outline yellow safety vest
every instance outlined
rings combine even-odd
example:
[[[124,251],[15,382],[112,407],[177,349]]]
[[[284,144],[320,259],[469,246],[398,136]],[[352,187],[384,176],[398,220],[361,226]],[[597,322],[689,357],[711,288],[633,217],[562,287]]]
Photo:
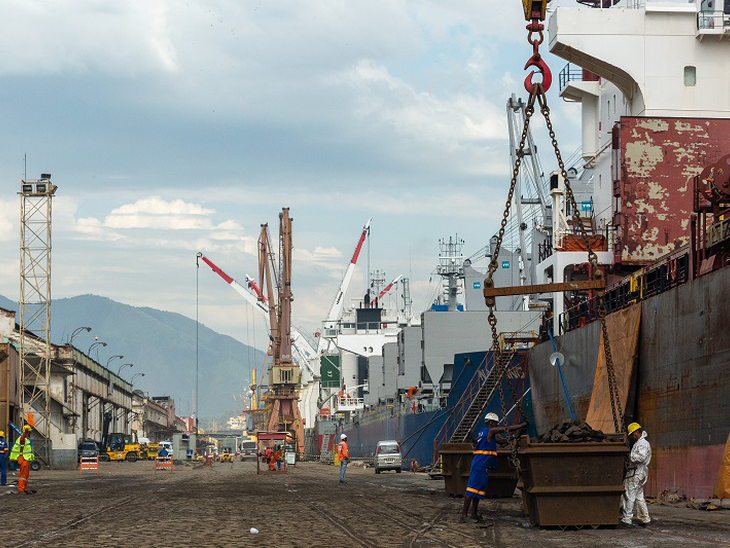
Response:
[[[25,443],[22,447],[22,454],[21,451],[21,446],[18,439],[14,444],[10,456],[10,460],[17,460],[21,454],[25,460],[30,461],[34,461],[34,453],[29,439],[25,439]]]

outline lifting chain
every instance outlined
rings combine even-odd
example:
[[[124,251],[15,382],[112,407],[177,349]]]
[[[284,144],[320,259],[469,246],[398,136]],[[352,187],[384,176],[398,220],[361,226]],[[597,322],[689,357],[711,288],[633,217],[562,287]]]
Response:
[[[552,82],[552,75],[549,68],[539,53],[539,47],[544,39],[543,33],[544,27],[541,22],[544,17],[544,2],[542,13],[526,9],[528,41],[533,46],[533,54],[524,68],[534,67],[542,74],[542,82],[533,82],[534,70],[526,78],[524,84],[529,96],[525,111],[524,123],[505,207],[485,280],[485,287],[494,287],[493,276],[497,269],[497,263],[524,154],[524,149],[528,134],[530,121],[534,113],[536,101],[546,124],[566,191],[566,198],[571,206],[574,229],[577,227],[587,249],[590,268],[589,273],[592,279],[600,279],[604,275],[598,264],[598,258],[592,247],[585,227],[581,221],[580,214],[567,174],[550,117],[546,94]],[[606,310],[604,300],[605,290],[598,290],[596,294],[599,300],[598,309],[602,335],[613,421],[616,432],[623,432],[623,418],[618,399],[618,392],[606,322]],[[490,297],[485,300],[489,309],[488,320],[492,335],[492,350],[495,357],[493,366],[500,379],[498,387],[502,417],[506,420],[507,409],[505,404],[502,383],[503,371],[508,365],[512,357],[500,349],[495,311],[496,297]],[[507,429],[507,437],[511,445],[511,464],[520,472],[520,467],[517,451],[517,444],[511,432]],[[522,418],[529,425],[527,418],[522,411],[521,403],[509,381],[508,386]]]
[[[525,120],[507,199],[488,270],[485,286],[494,287],[493,276],[496,271],[499,254],[505,231],[524,153],[524,149],[531,119],[537,102],[545,121],[558,164],[560,174],[563,178],[567,199],[571,207],[573,224],[585,242],[590,266],[590,274],[593,279],[603,278],[603,271],[599,268],[597,254],[593,251],[588,234],[580,218],[580,211],[573,193],[559,148],[550,117],[550,111],[542,84],[534,82],[525,112]],[[623,432],[623,418],[618,399],[618,391],[606,321],[606,310],[603,298],[605,290],[596,291],[599,301],[598,310],[602,336],[613,422],[616,432]],[[491,327],[493,344],[493,349],[497,354],[496,367],[506,367],[503,354],[499,352],[499,344],[497,328],[497,320],[494,310],[496,299],[490,298],[486,300],[489,308],[488,321]]]
[[[571,207],[574,227],[577,226],[588,250],[588,259],[590,266],[590,274],[593,279],[599,279],[603,277],[603,271],[599,268],[597,254],[592,250],[590,240],[581,219],[576,200],[569,182],[550,117],[550,112],[545,95],[541,93],[538,97],[538,102],[548,130],[558,163],[559,169],[565,184],[566,195]],[[617,384],[613,363],[606,321],[606,312],[604,297],[606,291],[602,289],[596,292],[598,299],[598,311],[603,341],[603,346],[613,421],[616,433],[623,432],[623,416],[619,400]]]
[[[493,275],[497,268],[497,260],[508,221],[510,208],[513,198],[524,154],[524,149],[528,134],[530,117],[534,114],[534,108],[536,96],[531,94],[525,109],[525,121],[520,140],[516,161],[514,166],[509,190],[505,208],[498,233],[497,242],[492,252],[492,257],[489,264],[487,277],[485,284],[493,286]],[[492,349],[495,355],[493,368],[499,379],[498,391],[500,399],[502,418],[506,419],[507,410],[505,405],[502,384],[503,369],[507,367],[509,361],[506,353],[502,352],[499,343],[499,337],[497,329],[497,320],[494,309],[496,300],[492,299],[488,304],[489,309],[488,322],[491,326],[492,340]],[[520,466],[517,454],[517,443],[508,429],[507,436],[511,446],[511,454],[510,461],[519,472]],[[522,417],[527,421],[521,407],[521,400],[515,397],[515,401]],[[514,396],[513,387],[508,383]]]

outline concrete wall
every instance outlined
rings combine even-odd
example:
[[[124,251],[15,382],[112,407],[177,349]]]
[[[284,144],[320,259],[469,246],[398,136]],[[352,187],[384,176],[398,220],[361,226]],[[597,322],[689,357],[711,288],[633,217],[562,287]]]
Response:
[[[55,469],[76,469],[78,460],[77,453],[77,438],[73,433],[58,435],[53,436],[52,453],[52,464]]]

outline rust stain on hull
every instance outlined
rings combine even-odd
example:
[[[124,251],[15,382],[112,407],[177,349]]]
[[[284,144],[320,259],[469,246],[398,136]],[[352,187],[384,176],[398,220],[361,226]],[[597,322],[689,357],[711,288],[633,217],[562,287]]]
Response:
[[[621,177],[617,196],[621,213],[617,217],[617,249],[622,263],[644,265],[689,243],[690,233],[689,221],[693,208],[692,180],[704,167],[730,152],[730,119],[644,118],[622,117],[620,124]]]

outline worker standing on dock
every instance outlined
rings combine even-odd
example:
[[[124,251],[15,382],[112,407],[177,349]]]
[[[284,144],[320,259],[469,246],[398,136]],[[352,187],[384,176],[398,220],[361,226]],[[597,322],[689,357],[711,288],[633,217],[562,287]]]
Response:
[[[485,498],[488,484],[488,470],[496,468],[497,460],[497,454],[496,435],[503,432],[517,430],[523,427],[523,423],[509,427],[498,427],[499,417],[494,413],[487,413],[485,417],[486,428],[482,429],[478,434],[473,453],[470,474],[464,498],[464,504],[460,522],[464,523],[481,521],[478,511],[479,501]],[[471,506],[471,516],[467,515]]]
[[[28,490],[28,484],[30,468],[30,464],[34,459],[34,454],[32,446],[29,439],[32,428],[30,425],[24,425],[21,436],[16,441],[10,455],[10,460],[17,460],[20,468],[18,483],[18,492],[24,492],[27,494],[34,494],[35,490]]]
[[[641,427],[639,423],[634,422],[628,425],[627,431],[632,447],[629,457],[629,467],[624,482],[625,492],[622,498],[623,515],[620,523],[631,526],[635,504],[636,505],[637,517],[643,525],[647,525],[651,522],[644,496],[644,486],[648,478],[648,466],[652,457],[651,447],[647,439],[647,434]]]
[[[341,434],[341,441],[337,448],[337,452],[340,463],[340,473],[339,480],[341,483],[345,483],[345,476],[347,467],[349,460],[349,451],[347,443],[347,434]]]

